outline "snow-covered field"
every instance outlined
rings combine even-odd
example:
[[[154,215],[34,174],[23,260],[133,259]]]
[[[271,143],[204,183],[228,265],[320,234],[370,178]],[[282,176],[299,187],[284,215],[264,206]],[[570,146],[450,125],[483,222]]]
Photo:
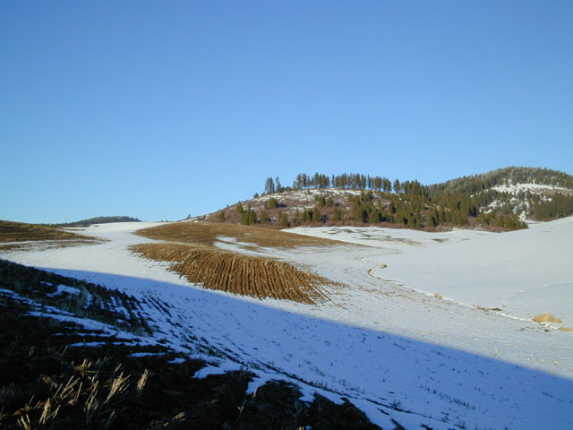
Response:
[[[123,223],[92,226],[81,232],[109,240],[97,245],[0,254],[2,258],[55,271],[145,297],[154,296],[171,305],[169,315],[149,308],[148,316],[158,331],[156,338],[167,338],[174,348],[194,354],[205,351],[205,346],[222,353],[216,366],[202,370],[201,374],[246,367],[261,376],[249,389],[271,378],[286,379],[298,383],[307,399],[316,391],[336,401],[346,397],[383,428],[393,428],[392,418],[408,429],[426,425],[435,429],[505,429],[573,429],[573,334],[540,325],[529,320],[536,313],[550,312],[562,319],[565,326],[573,327],[572,296],[573,269],[566,263],[573,232],[573,218],[532,226],[529,230],[500,234],[461,230],[436,234],[412,231],[374,228],[298,228],[291,231],[365,245],[287,250],[263,249],[259,252],[302,265],[344,285],[329,287],[330,302],[314,306],[275,300],[258,300],[208,291],[192,285],[166,269],[168,265],[138,258],[127,250],[128,245],[151,241],[131,233],[152,223]],[[241,244],[227,240],[223,246],[242,252]],[[503,308],[500,312],[483,310],[475,306]],[[452,300],[432,296],[434,292]]]
[[[563,325],[573,327],[573,266],[570,252],[573,242],[573,218],[567,218],[547,223],[530,224],[529,229],[500,234],[480,231],[459,230],[443,233],[429,233],[410,230],[398,230],[378,228],[321,228],[317,229],[297,228],[289,231],[379,247],[385,252],[394,251],[391,255],[380,255],[380,259],[375,259],[370,274],[380,279],[389,280],[429,293],[434,293],[468,305],[502,308],[504,312],[513,316],[528,319],[548,311],[563,320]]]

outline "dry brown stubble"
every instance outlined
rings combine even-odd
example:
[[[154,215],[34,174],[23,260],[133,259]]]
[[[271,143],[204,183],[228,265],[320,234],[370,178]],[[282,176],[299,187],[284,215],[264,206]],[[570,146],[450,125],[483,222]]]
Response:
[[[266,298],[283,299],[304,303],[314,304],[326,301],[327,297],[321,287],[325,285],[335,285],[335,283],[315,274],[300,270],[289,264],[271,258],[245,255],[227,251],[207,246],[195,246],[180,244],[155,243],[149,244],[134,245],[129,248],[137,254],[154,260],[174,262],[170,269],[180,274],[193,283],[200,283],[206,288],[255,297],[262,299]]]
[[[55,240],[68,240],[72,239],[83,240],[94,240],[94,238],[81,235],[61,230],[57,228],[47,226],[31,224],[0,220],[0,242],[13,242],[32,241]]]
[[[262,247],[291,248],[301,246],[320,246],[349,245],[337,241],[300,235],[263,227],[247,226],[236,224],[214,223],[184,222],[178,222],[150,228],[138,230],[137,234],[153,239],[175,242],[184,242],[207,245],[213,245],[217,238],[222,236],[235,238],[240,242],[252,243]]]
[[[563,321],[550,313],[544,313],[542,314],[537,315],[531,319],[534,321],[540,323],[544,323],[548,322],[553,323],[560,323]]]

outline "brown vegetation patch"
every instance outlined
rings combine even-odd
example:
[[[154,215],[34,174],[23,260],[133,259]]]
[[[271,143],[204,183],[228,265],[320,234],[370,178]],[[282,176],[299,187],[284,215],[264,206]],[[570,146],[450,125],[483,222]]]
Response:
[[[250,256],[235,253],[206,246],[190,246],[182,244],[159,244],[134,245],[130,248],[133,252],[154,260],[176,262],[170,269],[187,278],[190,282],[202,284],[206,288],[255,297],[262,299],[266,298],[283,299],[312,304],[326,300],[326,296],[321,290],[321,285],[335,283],[317,275],[300,270],[287,263],[264,257]]]
[[[476,305],[476,309],[486,312],[492,311],[496,312],[500,312],[504,310],[503,309],[499,307],[485,307],[478,305]]]
[[[58,229],[53,227],[0,220],[0,242],[16,242],[29,241],[52,240],[66,240],[73,239],[94,240],[94,238],[88,237]]]
[[[538,315],[531,319],[534,321],[540,323],[548,322],[553,323],[560,323],[563,321],[562,320],[549,313],[544,313]]]
[[[92,245],[100,243],[100,241],[83,239],[85,240],[66,240],[42,241],[40,244],[38,241],[13,243],[5,244],[0,244],[0,252],[27,251],[31,251],[66,248],[70,247]]]
[[[569,332],[573,332],[573,328],[567,327],[560,327],[559,330],[562,331]]]
[[[178,222],[145,229],[138,230],[137,234],[153,239],[177,242],[187,242],[196,244],[213,245],[219,236],[223,236],[236,238],[240,242],[252,243],[262,247],[272,247],[289,248],[301,246],[324,246],[341,245],[341,242],[331,240],[300,235],[267,228],[241,225],[236,224],[214,223],[184,222]]]

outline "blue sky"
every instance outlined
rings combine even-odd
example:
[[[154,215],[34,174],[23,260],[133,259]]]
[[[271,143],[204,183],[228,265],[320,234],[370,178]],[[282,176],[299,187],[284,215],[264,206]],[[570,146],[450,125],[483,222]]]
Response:
[[[567,1],[321,1],[209,1],[40,2],[7,0],[0,7],[0,218],[31,222],[61,222],[99,215],[132,215],[146,220],[173,219],[205,213],[247,198],[262,190],[266,176],[278,176],[288,185],[298,172],[356,172],[431,183],[511,165],[540,166],[573,173],[573,2]]]

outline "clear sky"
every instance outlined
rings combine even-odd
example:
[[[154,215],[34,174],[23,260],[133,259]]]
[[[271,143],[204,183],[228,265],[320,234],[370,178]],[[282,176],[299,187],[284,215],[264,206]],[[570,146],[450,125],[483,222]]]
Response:
[[[62,222],[100,215],[128,215],[147,220],[175,219],[202,214],[248,198],[262,189],[267,176],[279,176],[286,186],[298,172],[355,172],[432,183],[512,165],[547,167],[573,174],[573,1],[482,0],[468,1],[317,1],[46,1],[6,0],[0,6],[0,218],[30,222]]]

